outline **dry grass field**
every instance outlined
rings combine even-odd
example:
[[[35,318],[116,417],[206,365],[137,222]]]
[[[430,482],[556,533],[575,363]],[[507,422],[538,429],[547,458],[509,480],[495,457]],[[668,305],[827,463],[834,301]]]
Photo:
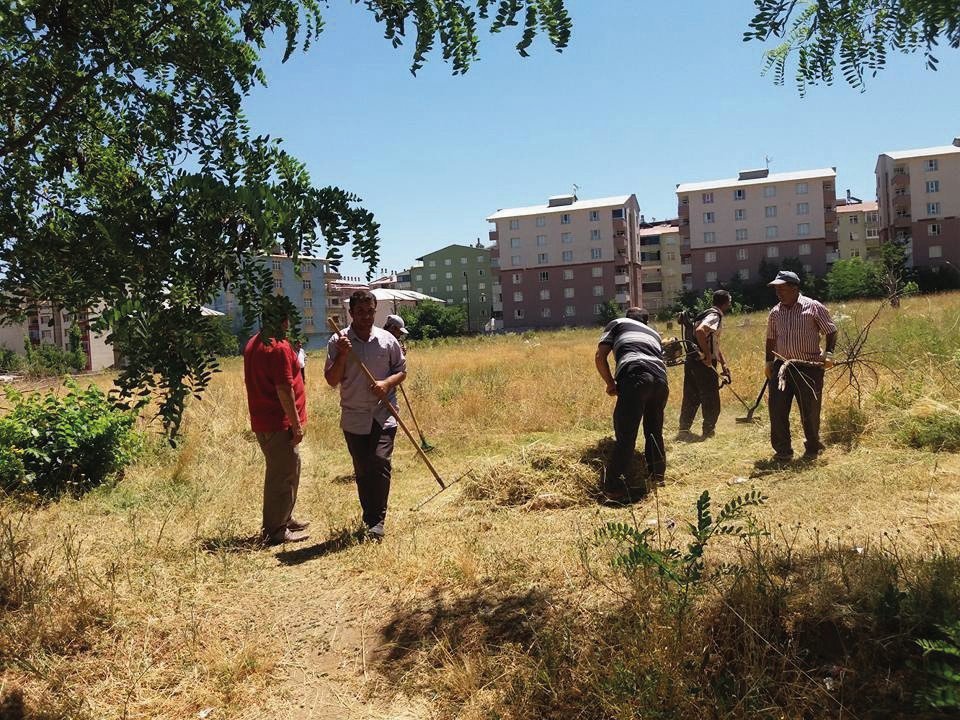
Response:
[[[683,368],[672,369],[667,422],[668,481],[657,493],[625,509],[600,506],[592,496],[609,443],[612,406],[592,365],[598,329],[468,339],[411,347],[407,388],[439,471],[448,481],[471,474],[419,510],[411,509],[437,488],[408,441],[398,435],[386,542],[376,545],[355,540],[359,509],[338,417],[337,395],[323,383],[321,355],[307,360],[309,412],[298,513],[313,522],[308,543],[261,551],[251,544],[259,523],[262,459],[248,426],[240,360],[228,360],[201,402],[191,402],[178,449],[154,441],[122,479],[82,496],[37,506],[9,497],[0,504],[0,718],[417,718],[892,717],[914,706],[905,676],[913,640],[936,632],[934,619],[956,620],[960,583],[960,455],[907,444],[924,427],[940,445],[960,414],[960,294],[906,299],[899,310],[884,309],[867,345],[884,364],[878,383],[866,378],[861,407],[837,369],[829,373],[823,413],[829,448],[815,463],[773,464],[764,402],[753,426],[733,422],[746,411],[726,388],[717,436],[704,443],[674,443]],[[733,561],[743,573],[700,584],[683,596],[650,566],[627,572],[610,567],[611,546],[596,540],[596,529],[613,520],[652,530],[657,545],[685,546],[697,499],[705,489],[718,505],[755,488],[769,499],[754,511],[756,527],[769,533],[742,540],[721,537],[707,551],[707,567]],[[752,403],[762,383],[764,314],[728,318],[723,339],[738,393]],[[875,302],[831,307],[847,330],[870,320]]]

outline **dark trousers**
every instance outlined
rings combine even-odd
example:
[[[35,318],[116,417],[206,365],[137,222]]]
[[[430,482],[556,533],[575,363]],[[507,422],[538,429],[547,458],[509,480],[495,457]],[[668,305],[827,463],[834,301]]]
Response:
[[[773,378],[770,383],[768,405],[771,427],[771,444],[776,454],[787,455],[793,454],[789,418],[793,401],[796,397],[805,439],[805,452],[813,454],[822,450],[819,434],[824,372],[820,367],[790,364],[785,374],[786,386],[784,390],[778,389],[778,374],[783,363],[777,360],[773,369]]]
[[[392,467],[391,460],[396,432],[396,427],[385,429],[373,421],[371,432],[367,434],[356,434],[343,431],[352,459],[364,524],[369,528],[373,527],[384,522],[386,516]]]
[[[719,378],[714,368],[706,366],[700,360],[693,362],[687,362],[684,366],[684,377],[683,392],[679,422],[679,428],[681,432],[690,430],[698,409],[702,408],[702,432],[706,434],[714,431],[719,417],[721,408],[720,397]]]
[[[646,372],[632,372],[626,367],[616,381],[618,394],[613,416],[615,446],[607,476],[607,486],[612,489],[619,485],[620,477],[627,475],[635,448],[639,427],[642,421],[645,444],[645,455],[647,470],[654,475],[664,475],[666,467],[666,461],[663,431],[664,412],[669,393],[667,383]]]

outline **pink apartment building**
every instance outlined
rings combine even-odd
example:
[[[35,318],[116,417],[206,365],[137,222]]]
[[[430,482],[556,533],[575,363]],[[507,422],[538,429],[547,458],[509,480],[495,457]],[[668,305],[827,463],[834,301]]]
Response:
[[[574,195],[555,196],[543,205],[499,210],[486,219],[496,226],[490,233],[493,284],[494,318],[501,318],[505,329],[595,324],[603,303],[614,299],[622,308],[642,304],[641,273],[638,248],[639,206],[636,196],[632,194],[591,200],[580,200]]]
[[[906,243],[909,263],[917,267],[934,267],[947,263],[960,267],[960,138],[955,138],[952,145],[884,153],[879,155],[876,167],[877,192],[881,241],[896,240]]]
[[[807,272],[821,275],[839,258],[836,219],[835,168],[771,174],[767,169],[741,171],[737,178],[677,184],[678,210],[680,221],[680,248],[684,287],[698,291],[714,288],[738,276],[746,282],[757,282],[761,260],[776,264],[784,258],[799,258]]]
[[[876,260],[880,258],[880,241],[878,204],[874,201],[863,201],[839,200],[837,206],[838,248],[840,259],[845,260],[860,257],[864,259]]]

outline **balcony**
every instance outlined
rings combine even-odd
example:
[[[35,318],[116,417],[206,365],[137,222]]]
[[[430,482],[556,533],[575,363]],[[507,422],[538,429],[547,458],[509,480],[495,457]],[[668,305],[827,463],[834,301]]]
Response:
[[[678,217],[681,219],[689,219],[689,214],[690,212],[688,203],[681,203],[678,207]]]
[[[496,300],[492,301],[492,308],[493,312],[501,312],[502,314],[503,308],[503,302]]]
[[[895,210],[905,209],[909,210],[911,202],[911,199],[909,193],[904,193],[893,196],[892,204]]]
[[[628,244],[626,234],[626,233],[622,231],[615,233],[614,238],[614,250],[626,254]]]
[[[895,218],[893,223],[894,227],[903,228],[908,228],[912,225],[912,220],[911,215],[909,213],[902,215],[897,215]]]
[[[628,293],[621,293],[623,292],[615,294],[615,301],[622,304],[630,302],[630,297]]]
[[[680,269],[681,275],[685,275],[692,274],[692,263],[684,263],[680,265]]]
[[[629,281],[628,275],[624,274],[618,274],[614,276],[614,281],[616,285],[628,285]]]
[[[891,185],[896,188],[904,188],[909,186],[910,177],[908,173],[895,173],[891,179]]]
[[[830,251],[826,253],[826,262],[829,264],[833,263],[839,260],[840,258],[839,252],[835,251]]]
[[[824,208],[824,219],[825,223],[830,224],[836,223],[837,219],[837,214],[835,208],[831,206]]]
[[[614,218],[612,221],[613,228],[615,233],[620,232],[626,232],[627,228],[626,220],[623,218]]]

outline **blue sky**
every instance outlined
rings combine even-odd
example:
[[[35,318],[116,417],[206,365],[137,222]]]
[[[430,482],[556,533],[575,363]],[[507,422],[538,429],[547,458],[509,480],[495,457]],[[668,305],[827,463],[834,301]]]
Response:
[[[863,198],[873,198],[875,157],[882,151],[947,144],[960,130],[960,52],[943,48],[939,72],[926,71],[921,56],[891,56],[888,69],[869,81],[865,94],[839,82],[833,87],[813,87],[802,99],[791,82],[780,88],[761,74],[763,45],[740,40],[754,9],[751,0],[684,0],[668,3],[635,0],[566,0],[575,24],[570,46],[561,54],[538,38],[529,58],[520,58],[513,49],[519,33],[481,34],[481,58],[465,76],[454,77],[436,53],[415,78],[409,72],[411,46],[392,48],[368,12],[352,3],[334,3],[325,12],[326,28],[310,51],[281,64],[279,41],[267,53],[268,88],[259,88],[248,101],[247,113],[255,130],[283,138],[287,148],[306,163],[316,185],[334,184],[357,193],[381,224],[382,268],[407,268],[416,257],[451,243],[487,242],[490,226],[483,218],[500,208],[537,204],[578,184],[581,199],[635,192],[646,217],[666,218],[676,213],[676,183],[731,177],[740,169],[762,167],[768,155],[773,173],[836,165],[839,196],[848,188]],[[361,275],[361,265],[348,257],[341,271]]]

